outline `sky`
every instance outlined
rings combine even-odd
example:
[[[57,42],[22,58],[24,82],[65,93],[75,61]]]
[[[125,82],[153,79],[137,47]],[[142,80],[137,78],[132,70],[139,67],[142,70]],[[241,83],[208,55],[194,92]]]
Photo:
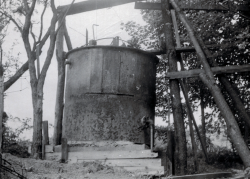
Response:
[[[73,48],[79,47],[85,45],[85,32],[87,28],[89,32],[89,39],[93,39],[92,25],[95,24],[99,25],[94,27],[96,39],[102,38],[119,36],[124,40],[129,40],[129,35],[121,29],[120,23],[125,23],[131,20],[141,24],[145,24],[140,14],[140,10],[134,10],[134,3],[130,3],[124,5],[98,10],[83,13],[69,16],[66,17],[67,28],[72,42]],[[4,103],[4,108],[8,115],[14,117],[8,123],[12,128],[20,127],[15,117],[22,119],[28,118],[32,118],[33,113],[31,95],[31,91],[28,71],[21,78],[6,91],[6,95]],[[54,54],[54,56],[50,66],[47,75],[44,88],[43,120],[48,120],[50,124],[54,125],[54,116],[55,102],[57,79],[57,62]],[[13,30],[14,26],[10,25],[8,28],[8,33],[4,43],[3,48],[6,54],[13,42],[17,43],[11,53],[15,56],[20,51],[20,62],[22,63],[26,62],[27,58],[21,39],[20,33]],[[49,8],[46,12],[44,19],[44,30],[47,30],[52,14]],[[72,0],[55,0],[56,6],[70,4]],[[48,44],[47,42],[40,57],[41,66],[46,55]],[[31,140],[32,135],[32,131],[27,131],[21,136]],[[112,40],[103,40],[98,42],[99,45],[109,45]],[[156,124],[159,125],[165,125],[167,124],[157,117]],[[38,23],[37,25],[34,25],[34,31],[37,33],[40,27]],[[53,128],[49,128],[49,134],[51,138],[53,134]],[[66,45],[64,45],[64,51],[68,51]],[[38,12],[41,12],[42,8],[38,8]],[[75,2],[81,2],[80,0],[76,0]]]

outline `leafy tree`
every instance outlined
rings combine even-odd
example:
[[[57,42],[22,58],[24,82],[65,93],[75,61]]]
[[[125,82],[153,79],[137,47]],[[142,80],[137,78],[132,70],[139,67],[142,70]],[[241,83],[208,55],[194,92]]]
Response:
[[[11,1],[9,4],[7,9],[1,9],[1,13],[7,17],[11,22],[15,24],[17,29],[21,34],[22,39],[27,55],[28,61],[24,65],[29,68],[30,79],[32,95],[33,111],[33,137],[32,152],[33,156],[41,158],[42,142],[42,125],[43,103],[43,88],[46,76],[47,71],[51,62],[53,56],[57,31],[55,26],[58,18],[57,16],[57,12],[55,7],[54,0],[50,0],[50,5],[53,15],[50,25],[46,33],[43,33],[43,17],[46,10],[49,4],[49,0],[39,0],[41,1],[33,0],[20,0],[18,1]],[[43,67],[41,69],[41,73],[35,66],[35,61],[40,55],[42,49],[45,43],[48,38],[50,38],[50,41]],[[40,3],[44,7],[42,12],[40,15],[40,30],[36,35],[36,32],[33,32],[34,21],[33,20],[34,14],[38,13],[35,8],[38,3]],[[22,67],[20,70],[22,74],[24,69]],[[30,37],[32,36],[33,42],[31,42]]]
[[[214,58],[219,66],[249,64],[249,20],[243,16],[231,11],[218,12],[196,11],[190,11],[185,12],[186,15],[192,22],[200,35],[206,44],[216,44],[213,49],[210,49],[213,55],[209,58]],[[226,127],[225,123],[210,93],[204,84],[198,78],[188,78],[189,88],[189,97],[192,102],[193,109],[197,109],[201,102],[203,108],[207,107],[212,109],[211,113],[204,114],[203,125],[203,135],[205,139],[205,129],[209,132],[221,132],[221,129]],[[142,13],[144,19],[148,24],[144,26],[141,26],[132,22],[125,24],[123,28],[131,35],[144,45],[144,49],[155,49],[161,50],[164,45],[162,34],[162,30],[161,11],[143,10]],[[166,91],[168,91],[165,86],[164,71],[167,66],[160,62],[157,73],[157,107],[156,111],[158,116],[163,116],[167,114],[169,108],[166,102]],[[233,85],[237,87],[236,90],[247,111],[249,111],[249,84],[249,73],[238,73],[225,75]],[[227,101],[235,115],[242,132],[244,132],[244,124],[247,123],[243,121],[242,111],[237,110],[231,96],[226,91],[224,86],[220,83],[218,78],[215,79],[219,84]],[[195,53],[184,53],[184,64],[186,70],[201,68],[202,66]],[[182,23],[178,21],[179,30],[182,46],[186,46],[190,44],[190,39]],[[246,4],[248,1],[238,1],[234,4]],[[223,6],[229,2],[225,1],[216,1],[217,3],[221,3]],[[214,119],[217,114],[220,122],[215,122]],[[209,4],[215,2],[205,2]]]
[[[23,133],[23,131],[33,128],[27,123],[29,123],[31,119],[28,118],[26,119],[13,118],[12,116],[8,117],[6,113],[4,113],[3,118],[3,152],[5,153],[9,153],[16,156],[21,157],[29,157],[28,148],[29,144],[30,146],[30,142],[29,140],[25,140],[18,138],[21,136],[19,135]],[[23,124],[18,128],[15,130],[12,129],[6,124],[8,120],[13,120],[13,119],[17,120]]]

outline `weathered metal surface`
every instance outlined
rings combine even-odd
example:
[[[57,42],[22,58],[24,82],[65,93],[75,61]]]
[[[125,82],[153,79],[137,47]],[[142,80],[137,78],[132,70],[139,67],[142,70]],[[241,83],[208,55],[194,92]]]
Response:
[[[158,58],[152,54],[139,50],[124,47],[98,46],[93,46],[76,49],[67,54],[68,59],[71,63],[68,68],[66,82],[65,102],[63,124],[63,136],[70,141],[88,141],[113,140],[117,141],[122,140],[138,143],[149,143],[149,132],[137,130],[142,125],[140,119],[146,115],[154,120],[155,96],[156,64],[158,63]]]

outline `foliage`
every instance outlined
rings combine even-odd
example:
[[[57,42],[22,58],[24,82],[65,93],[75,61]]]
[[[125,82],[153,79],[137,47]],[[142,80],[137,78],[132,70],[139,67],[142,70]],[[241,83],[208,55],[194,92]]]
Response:
[[[198,171],[195,171],[195,169],[193,163],[194,158],[192,154],[192,150],[191,147],[188,147],[188,174],[203,173],[223,172],[232,168],[242,170],[243,166],[242,162],[240,158],[237,154],[226,148],[219,147],[215,147],[213,151],[208,153],[209,158],[210,162],[208,165],[205,160],[205,159],[201,150],[198,150],[197,154],[198,156]]]
[[[240,65],[249,64],[250,60],[250,34],[249,19],[244,17],[241,13],[235,13],[233,9],[229,11],[195,11],[193,10],[185,11],[187,17],[192,23],[197,34],[201,36],[205,44],[212,45],[214,46],[210,50],[219,66],[236,65]],[[132,21],[125,24],[122,24],[124,29],[134,38],[136,38],[143,45],[143,49],[151,49],[160,50],[164,45],[164,41],[161,16],[161,11],[146,10],[142,10],[141,13],[147,24],[142,26]],[[209,133],[221,133],[221,131],[226,131],[226,124],[210,93],[204,84],[197,78],[188,78],[187,81],[188,82],[189,98],[192,103],[193,110],[198,110],[201,99],[205,103],[205,107],[211,109],[210,111],[205,114],[206,124],[206,131]],[[165,75],[168,68],[167,62],[162,55],[157,70],[157,83],[156,89],[157,100],[156,109],[156,115],[164,117],[170,112],[169,107],[169,99],[168,80],[165,79]],[[242,99],[247,111],[250,111],[249,104],[250,100],[249,81],[249,72],[243,73],[235,73],[226,75],[231,83],[233,83],[238,89],[240,98]],[[195,53],[188,52],[190,53],[183,53],[185,70],[203,68]],[[223,94],[235,115],[243,135],[244,133],[244,123],[234,106],[231,99],[224,88],[219,82],[217,78],[216,80],[222,90]],[[179,33],[182,47],[192,46],[186,30],[177,17],[177,22],[179,29]],[[211,6],[214,3],[218,3],[225,7],[230,1],[203,1]],[[250,2],[241,0],[236,0],[233,4],[246,4]],[[191,1],[182,1],[182,3],[191,3]],[[202,0],[197,2],[202,2]]]
[[[155,126],[155,138],[159,140],[164,142],[165,144],[167,141],[167,133],[169,129],[169,127],[163,126]],[[174,130],[174,126],[172,124],[170,127],[170,130],[174,131],[172,130]]]
[[[15,130],[12,129],[8,126],[6,124],[9,119],[10,118],[6,115],[4,116],[3,127],[3,153],[9,153],[16,156],[24,158],[29,157],[28,148],[29,144],[30,146],[30,141],[28,140],[24,140],[19,138],[20,134],[24,131],[33,127],[28,124],[30,120],[31,119],[24,119],[22,120],[18,118],[14,118],[16,119],[22,123],[22,125],[18,128]],[[11,115],[10,119],[13,118]]]
[[[42,123],[43,111],[42,113],[43,105],[43,89],[47,71],[49,67],[54,53],[56,36],[58,31],[56,28],[56,24],[58,19],[58,14],[55,7],[54,0],[51,0],[49,5],[48,0],[22,0],[12,1],[12,0],[7,2],[6,8],[0,8],[0,14],[4,15],[8,19],[14,24],[17,31],[20,32],[21,38],[28,58],[26,63],[22,67],[19,74],[15,78],[12,82],[16,80],[28,69],[29,69],[31,89],[32,93],[33,115],[33,126],[34,124],[32,151],[33,155],[40,155],[37,157],[41,158],[42,131]],[[46,55],[42,68],[38,70],[35,65],[35,61],[41,53],[44,45],[48,38],[50,40],[49,47],[47,50],[47,57]],[[53,15],[50,26],[44,34],[43,17],[47,8],[50,4]],[[42,7],[42,12],[39,12],[38,9],[39,3]],[[38,31],[34,31],[34,27],[37,23]]]

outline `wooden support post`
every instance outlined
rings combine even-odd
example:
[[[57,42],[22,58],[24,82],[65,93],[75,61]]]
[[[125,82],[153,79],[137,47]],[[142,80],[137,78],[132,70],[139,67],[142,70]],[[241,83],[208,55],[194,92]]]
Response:
[[[3,172],[4,172],[1,168],[0,166],[0,169],[0,179],[3,179]],[[1,167],[3,164],[2,157],[2,153],[0,153],[0,165]]]
[[[73,49],[72,43],[71,42],[70,37],[68,33],[68,31],[66,25],[66,21],[64,24],[64,35],[66,43],[68,50],[69,51]]]
[[[205,117],[205,105],[204,98],[204,94],[203,90],[204,92],[204,87],[202,87],[204,86],[200,87],[200,100],[201,116],[201,124],[202,128],[201,133],[203,142],[206,146],[206,130],[205,126],[206,128]]]
[[[58,76],[57,89],[56,98],[55,113],[54,132],[53,145],[59,145],[61,144],[62,132],[62,126],[63,110],[64,96],[65,76],[65,58],[63,48],[63,39],[65,31],[65,21],[66,20],[62,19],[62,13],[61,16],[58,22],[58,24],[62,24],[62,25],[58,32],[56,42],[56,54],[58,65]]]
[[[46,149],[45,145],[49,145],[48,129],[48,121],[43,121],[43,133],[42,148],[42,160],[46,159],[45,158],[45,153],[46,153],[45,149]]]
[[[2,60],[3,54],[2,46],[0,46],[0,165],[2,165],[2,151],[3,145],[2,147],[3,141],[3,121],[4,105],[4,79],[3,75],[4,71],[2,64]],[[0,167],[0,178],[3,178],[3,169],[2,171]]]
[[[61,148],[62,146],[61,151],[61,162],[64,163],[68,160],[68,148],[67,139],[66,138],[62,138],[61,143]]]
[[[43,138],[42,143],[42,158],[40,159],[44,160],[45,158],[45,152],[46,154],[45,147],[46,149],[45,144],[45,140]]]
[[[235,85],[229,81],[229,80],[225,75],[221,74],[222,75],[217,75],[221,83],[225,88],[227,92],[230,96],[234,104],[236,104],[235,107],[237,110],[239,115],[249,126],[250,128],[250,115],[247,114],[244,103],[243,102],[239,96],[239,91]],[[214,67],[215,68],[219,68],[217,63],[209,50],[205,44],[200,36],[198,36],[197,39],[199,43],[202,47],[207,57],[211,57],[208,59],[210,65],[213,66],[212,71]],[[226,67],[227,69],[227,73],[228,71],[237,72],[250,71],[250,65],[243,65],[239,66],[233,66],[223,67],[224,69],[221,71],[224,72]],[[229,67],[231,67],[231,69],[227,68]]]
[[[4,75],[3,77],[4,70],[2,64],[2,56],[3,50],[2,52],[2,48],[0,45],[0,54],[1,52],[0,57],[0,154],[2,153],[2,149],[3,145],[2,147],[3,139],[3,121],[4,105]]]
[[[190,24],[191,24],[187,19],[183,12],[181,10],[176,2],[176,0],[169,0],[174,8],[178,14],[179,17],[183,24],[186,28],[192,42],[196,50],[199,59],[200,59],[204,69],[205,73],[201,73],[199,76],[200,78],[208,88],[213,96],[213,97],[225,120],[227,125],[227,129],[230,137],[243,162],[245,167],[249,169],[250,167],[250,151],[243,138],[240,131],[239,127],[231,110],[221,92],[221,91],[216,82],[213,74],[209,64],[208,63],[205,55],[201,47],[198,42],[193,29]]]
[[[88,46],[88,30],[86,28],[86,46]]]
[[[244,133],[245,131],[244,138],[244,139],[247,145],[249,146],[250,144],[250,138],[249,140],[250,134],[250,129],[249,125],[245,122],[244,126],[245,124],[245,129]],[[250,113],[247,114],[250,116]]]
[[[172,104],[172,108],[174,120],[175,134],[176,145],[175,154],[175,159],[176,173],[180,174],[184,174],[186,173],[187,165],[187,149],[186,142],[185,129],[184,124],[182,107],[180,95],[180,89],[178,80],[170,80],[170,91]],[[171,17],[169,0],[162,0],[162,15],[165,31],[164,30],[165,34],[166,54],[166,58],[168,59],[169,63],[169,70],[170,72],[177,71],[177,59],[176,55],[175,48],[173,33],[172,29],[173,29],[172,21]]]
[[[194,158],[194,163],[195,171],[198,171],[198,162],[197,151],[197,147],[195,141],[193,127],[192,119],[191,115],[193,115],[193,112],[188,109],[192,109],[191,108],[190,104],[186,101],[186,105],[189,106],[187,109],[189,125],[190,133],[191,142],[192,146],[192,150]],[[175,35],[176,40],[177,48],[179,48],[181,47],[180,38],[178,31],[178,27],[176,17],[175,10],[171,10],[172,19],[174,27]],[[179,63],[180,62],[181,69],[182,71],[186,70],[184,68],[183,60],[184,58],[182,52],[180,55]],[[186,81],[184,80],[182,80],[183,85],[186,86]],[[187,90],[185,95],[188,96],[187,92]],[[186,92],[182,90],[183,94],[184,93]],[[199,132],[198,130],[197,133]]]
[[[187,95],[187,88],[180,79],[180,82],[183,92],[184,97],[186,101],[187,107],[189,112],[188,113],[189,116],[192,120],[194,124],[198,137],[201,143],[202,148],[207,162],[209,162],[208,156],[206,151],[206,147],[205,144],[204,144],[200,134],[199,129],[197,125],[193,114],[192,111],[191,107],[190,102]]]
[[[245,123],[244,125],[245,129],[244,139],[247,145],[248,145],[249,138],[249,134],[250,126],[249,128],[248,124]]]
[[[165,174],[168,176],[175,175],[175,135],[174,131],[171,131],[170,128],[167,134],[168,140],[167,144],[168,143],[166,155],[167,156],[166,159],[166,166],[164,166],[164,171],[168,172]],[[166,167],[166,171],[165,169]]]
[[[45,141],[45,145],[49,145],[49,138],[48,125],[48,121],[43,121],[43,140]]]

